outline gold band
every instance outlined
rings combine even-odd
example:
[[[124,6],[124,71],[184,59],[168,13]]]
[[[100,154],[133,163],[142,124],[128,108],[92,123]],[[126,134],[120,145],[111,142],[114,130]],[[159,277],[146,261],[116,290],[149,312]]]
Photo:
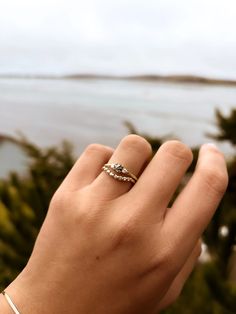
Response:
[[[126,182],[130,182],[134,184],[136,183],[138,179],[135,175],[128,171],[125,167],[120,164],[116,163],[111,163],[113,164],[105,164],[102,169],[108,174],[115,179],[121,181]]]
[[[20,314],[20,313],[12,301],[10,297],[6,292],[7,291],[3,291],[2,293],[5,298],[7,302],[11,308],[13,310],[14,314]]]

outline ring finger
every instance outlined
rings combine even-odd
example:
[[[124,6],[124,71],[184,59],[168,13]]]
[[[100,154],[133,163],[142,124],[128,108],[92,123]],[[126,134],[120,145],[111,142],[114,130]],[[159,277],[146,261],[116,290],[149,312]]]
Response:
[[[110,164],[114,163],[118,163],[125,167],[131,173],[136,176],[139,176],[142,171],[147,163],[150,159],[152,152],[150,144],[143,138],[139,136],[135,135],[128,135],[121,141],[117,148],[108,162]],[[133,183],[127,182],[119,181],[109,175],[103,171],[95,180],[93,183],[93,185],[98,193],[107,199],[112,199],[118,197],[131,189]]]

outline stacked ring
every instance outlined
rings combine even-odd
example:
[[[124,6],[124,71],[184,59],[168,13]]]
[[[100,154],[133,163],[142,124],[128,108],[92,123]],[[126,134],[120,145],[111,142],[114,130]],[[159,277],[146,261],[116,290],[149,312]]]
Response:
[[[125,167],[118,163],[114,163],[110,164],[105,164],[102,169],[109,175],[113,178],[120,181],[126,182],[130,182],[134,184],[138,181],[137,177],[126,169]]]

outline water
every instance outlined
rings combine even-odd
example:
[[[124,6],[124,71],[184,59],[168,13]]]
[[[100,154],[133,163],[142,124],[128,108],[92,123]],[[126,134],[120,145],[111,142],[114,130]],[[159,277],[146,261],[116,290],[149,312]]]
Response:
[[[199,145],[210,140],[206,136],[206,132],[215,133],[216,129],[214,114],[215,108],[221,109],[225,114],[229,113],[231,108],[236,107],[236,87],[184,84],[171,84],[151,82],[116,80],[54,80],[32,79],[0,79],[0,134],[16,135],[19,130],[32,141],[42,146],[57,145],[64,139],[71,141],[75,147],[75,151],[78,155],[89,143],[96,142],[112,146],[116,146],[122,136],[126,135],[128,131],[123,121],[129,121],[141,132],[156,136],[174,135],[191,146]],[[14,168],[15,162],[3,158],[0,149],[0,175],[10,168]],[[226,144],[220,144],[221,148],[227,153],[231,152],[230,146]]]
[[[0,144],[0,178],[5,177],[10,172],[14,170],[15,170],[21,173],[25,173],[27,169],[27,160],[24,155],[22,150],[14,144],[7,142]]]

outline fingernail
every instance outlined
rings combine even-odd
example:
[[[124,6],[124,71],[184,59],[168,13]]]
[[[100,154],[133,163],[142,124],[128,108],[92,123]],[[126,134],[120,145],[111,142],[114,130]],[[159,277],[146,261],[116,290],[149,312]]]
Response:
[[[203,145],[203,147],[210,148],[212,148],[218,151],[219,151],[219,150],[216,144],[212,143],[207,143]]]

